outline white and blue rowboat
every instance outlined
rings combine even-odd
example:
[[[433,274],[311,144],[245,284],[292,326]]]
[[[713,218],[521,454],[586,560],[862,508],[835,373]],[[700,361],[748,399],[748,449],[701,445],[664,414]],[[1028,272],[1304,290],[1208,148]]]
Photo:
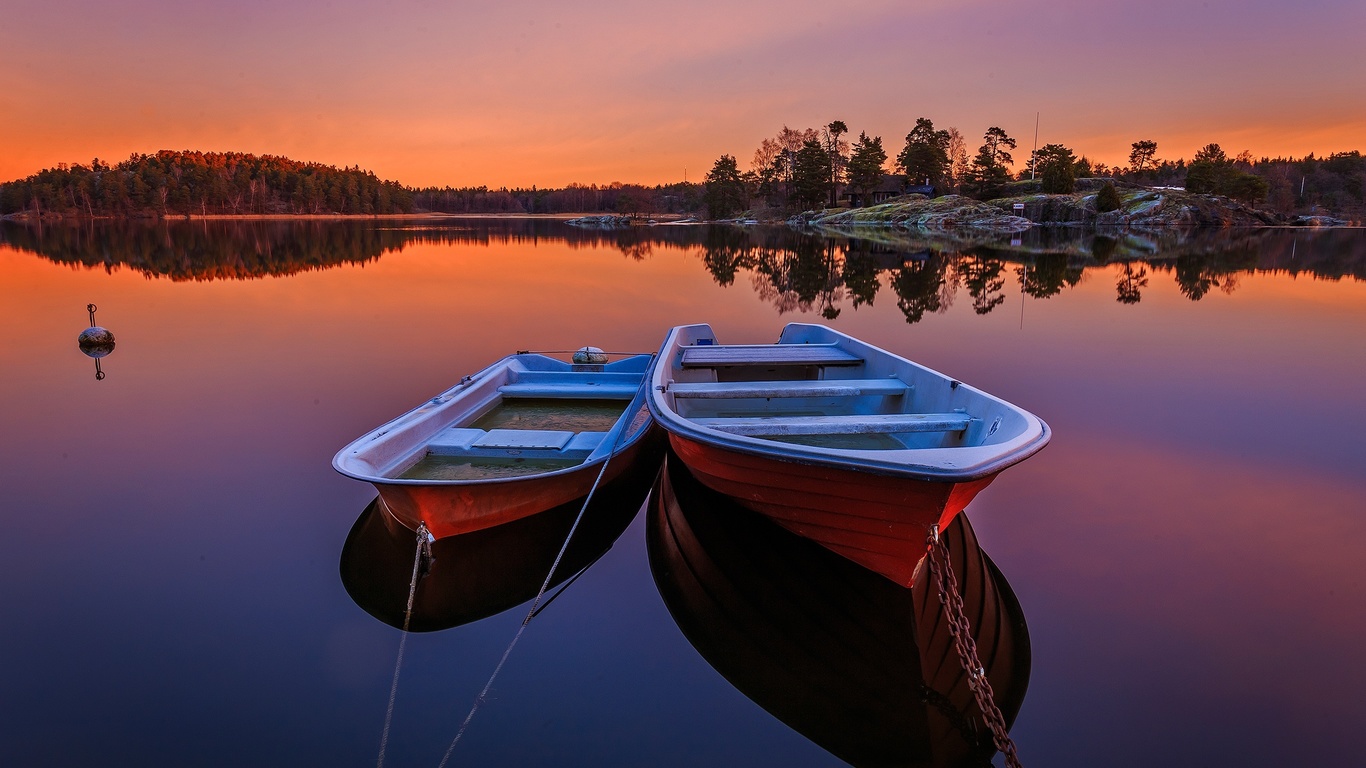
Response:
[[[342,449],[333,459],[333,467],[343,475],[373,483],[390,514],[415,531],[422,522],[437,539],[512,521],[587,496],[597,480],[604,461],[608,463],[601,482],[609,483],[639,460],[659,461],[659,450],[646,450],[653,424],[646,407],[643,383],[651,355],[634,355],[608,364],[598,351],[577,357],[591,362],[569,363],[541,354],[521,353],[508,356],[405,414],[369,432]]]
[[[946,526],[998,473],[1043,449],[1051,434],[1044,421],[1019,407],[921,365],[821,325],[794,323],[785,326],[777,344],[720,345],[709,324],[678,326],[670,332],[651,370],[649,408],[653,417],[668,432],[672,449],[703,484],[903,586],[912,586],[931,525]]]

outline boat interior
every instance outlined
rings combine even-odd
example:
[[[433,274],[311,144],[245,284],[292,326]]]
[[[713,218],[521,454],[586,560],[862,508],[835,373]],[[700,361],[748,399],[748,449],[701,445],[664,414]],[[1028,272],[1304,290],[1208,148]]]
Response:
[[[988,444],[1024,427],[1024,419],[1005,403],[918,365],[871,348],[858,349],[862,343],[819,326],[790,325],[777,345],[719,345],[704,326],[683,327],[677,348],[670,355],[672,378],[665,391],[677,415],[694,423],[734,435],[827,448],[858,450],[897,450],[964,447]],[[814,332],[789,333],[794,328],[829,332],[833,340]]]
[[[623,414],[637,398],[650,356],[638,355],[610,364],[576,365],[533,354],[518,354],[460,384],[379,430],[355,453],[379,478],[420,482],[486,480],[546,473],[578,466],[612,449]]]

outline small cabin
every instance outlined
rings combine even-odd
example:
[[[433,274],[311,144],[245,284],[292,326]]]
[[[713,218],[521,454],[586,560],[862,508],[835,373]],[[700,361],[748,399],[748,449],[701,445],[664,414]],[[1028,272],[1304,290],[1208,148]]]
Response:
[[[879,185],[866,195],[851,189],[849,193],[849,203],[851,207],[863,207],[880,204],[892,198],[908,194],[922,194],[933,198],[936,189],[931,185],[909,185],[904,175],[886,174]]]

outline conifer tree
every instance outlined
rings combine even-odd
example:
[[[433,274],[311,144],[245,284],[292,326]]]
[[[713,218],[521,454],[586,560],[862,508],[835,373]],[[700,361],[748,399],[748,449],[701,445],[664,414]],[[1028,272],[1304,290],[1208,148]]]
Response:
[[[737,162],[734,157],[723,154],[715,163],[712,169],[706,176],[705,183],[704,201],[708,211],[708,218],[719,219],[735,215],[746,207],[747,199],[745,185],[738,170]]]
[[[932,121],[924,117],[917,119],[915,127],[906,137],[906,144],[897,157],[897,165],[906,175],[908,183],[941,186],[949,173],[951,161],[949,155],[950,133],[945,130],[935,130]]]
[[[884,165],[887,158],[880,136],[870,139],[862,132],[855,145],[848,167],[848,182],[850,189],[856,193],[864,200],[879,186],[884,175]]]

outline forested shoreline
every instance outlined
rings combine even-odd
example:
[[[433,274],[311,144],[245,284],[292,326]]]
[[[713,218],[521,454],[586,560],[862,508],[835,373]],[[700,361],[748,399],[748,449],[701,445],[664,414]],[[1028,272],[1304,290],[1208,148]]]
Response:
[[[776,214],[836,208],[860,208],[912,192],[934,197],[953,194],[981,202],[1038,194],[1071,195],[1078,192],[1080,179],[1094,179],[1087,205],[1093,214],[1114,211],[1121,206],[1120,190],[1176,188],[1194,194],[1226,199],[1281,215],[1338,213],[1360,219],[1366,211],[1366,158],[1356,151],[1298,158],[1255,158],[1249,150],[1230,156],[1218,143],[1209,143],[1196,152],[1192,161],[1160,159],[1158,141],[1133,141],[1127,164],[1113,167],[1093,161],[1062,144],[1049,143],[1032,150],[1023,162],[1016,164],[1014,154],[1020,143],[996,125],[986,129],[975,155],[966,136],[955,127],[937,128],[930,118],[920,117],[899,147],[862,131],[852,143],[843,137],[852,134],[845,122],[836,120],[823,127],[798,130],[784,126],[775,137],[764,139],[743,172],[735,155],[721,154],[706,177],[704,201],[708,218],[775,218]]]
[[[1131,187],[1183,187],[1189,192],[1224,197],[1279,214],[1333,212],[1360,220],[1366,212],[1366,160],[1357,150],[1320,157],[1254,159],[1249,151],[1230,158],[1218,144],[1205,145],[1191,161],[1159,159],[1155,140],[1134,141],[1128,165],[1109,168],[1058,144],[1043,145],[1016,169],[1012,153],[1018,142],[996,126],[987,130],[977,155],[970,157],[966,140],[956,128],[937,129],[929,118],[920,118],[892,159],[880,138],[863,133],[852,143],[842,138],[849,130],[838,120],[821,129],[784,129],[761,143],[746,171],[732,155],[721,155],[703,183],[571,185],[560,188],[408,187],[356,167],[342,168],[270,155],[164,150],[151,155],[136,154],[119,163],[64,164],[0,185],[0,216],[44,218],[155,218],[197,216],[375,216],[430,213],[491,214],[615,213],[629,216],[684,215],[720,219],[739,217],[778,220],[805,210],[862,206],[905,193],[958,194],[982,201],[1035,193],[1071,194],[1085,178]],[[1094,204],[1098,211],[1113,203],[1103,187]]]
[[[440,187],[410,188],[355,167],[341,168],[268,155],[162,150],[154,155],[135,155],[113,166],[96,159],[89,164],[61,164],[23,179],[0,184],[0,215],[46,217],[121,218],[194,216],[325,215],[387,215],[421,213],[503,213],[516,214],[606,212],[634,215],[695,212],[701,208],[702,185],[685,183],[652,186],[616,183],[602,186],[573,184],[561,189],[522,188],[506,189]]]
[[[59,165],[20,180],[0,185],[0,214],[26,213],[34,216],[145,217],[197,214],[347,214],[368,215],[413,212],[413,193],[394,181],[382,181],[369,171],[296,161],[278,156],[235,153],[161,151],[153,155],[135,155],[113,166],[96,159],[89,164]]]

